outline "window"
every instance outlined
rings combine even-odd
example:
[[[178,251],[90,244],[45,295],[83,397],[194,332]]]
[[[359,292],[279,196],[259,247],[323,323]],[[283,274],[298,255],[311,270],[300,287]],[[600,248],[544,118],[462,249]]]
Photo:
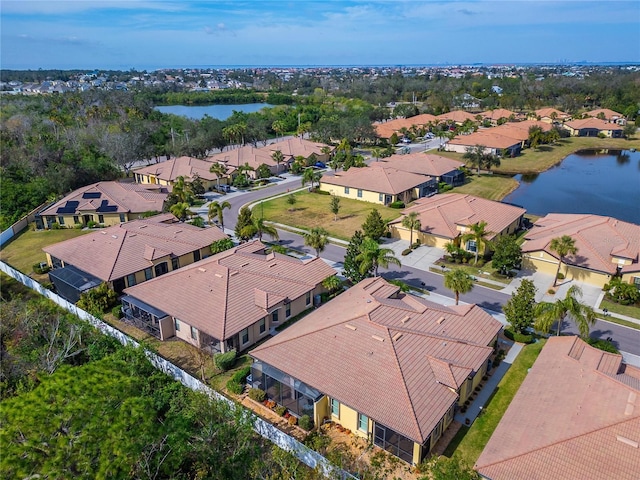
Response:
[[[104,222],[104,215],[100,214],[98,216],[98,223],[103,224]]]
[[[261,334],[265,333],[266,329],[266,322],[265,318],[262,318],[259,323],[259,333]]]
[[[171,260],[172,266],[172,270],[175,270],[179,268],[180,267],[179,262],[179,258],[177,257],[173,257]]]
[[[193,340],[197,340],[198,336],[198,332],[196,328],[192,326],[191,327],[191,337]]]
[[[339,418],[340,414],[340,404],[336,399],[332,398],[331,397],[330,402],[331,414]]]
[[[149,280],[153,278],[153,274],[152,267],[147,267],[149,268],[145,268],[144,272],[145,278],[145,280]]]
[[[279,321],[278,318],[278,310],[274,310],[276,311],[272,312],[272,322],[277,323]]]
[[[179,319],[175,318],[174,319],[174,324],[175,330],[176,332],[180,331],[180,323]]]
[[[633,277],[633,283],[636,287],[640,288],[640,277]]]
[[[306,295],[306,305],[308,306],[311,302],[311,292],[307,292]]]
[[[201,259],[201,255],[199,250],[197,250],[193,252],[194,260],[195,263]]]
[[[155,272],[155,276],[157,277],[162,275],[168,273],[168,267],[167,262],[163,262],[158,264],[154,267]]]
[[[381,193],[379,195],[379,201],[382,202],[383,202],[384,195]]]
[[[358,198],[362,198],[362,189],[358,189],[357,192],[357,196]]]
[[[131,287],[136,285],[136,278],[135,274],[136,273],[127,275],[126,280],[127,278],[127,284],[130,288]]]
[[[368,432],[368,417],[360,413],[358,415],[358,430],[362,431],[363,432]]]
[[[241,343],[244,345],[248,343],[249,341],[249,332],[247,327],[240,332],[241,339]]]
[[[477,246],[475,241],[473,240],[469,240],[467,243],[467,250],[471,252],[476,252]]]
[[[58,222],[61,226],[64,225],[65,225],[65,220],[63,216],[58,216]]]
[[[124,213],[120,213],[122,214],[119,214],[119,218],[121,223],[125,223],[126,221],[126,217]]]
[[[291,304],[289,303],[287,303],[285,307],[285,317],[288,318],[291,316]]]
[[[79,224],[80,222],[79,216],[73,216],[74,225],[75,224]]]
[[[344,187],[344,192],[345,194],[349,194],[350,192],[350,191],[349,187]]]

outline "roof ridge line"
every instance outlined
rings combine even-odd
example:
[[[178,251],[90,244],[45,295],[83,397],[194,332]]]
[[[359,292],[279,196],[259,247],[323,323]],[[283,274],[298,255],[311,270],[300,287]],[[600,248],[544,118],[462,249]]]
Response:
[[[112,276],[115,269],[116,268],[117,260],[119,257],[124,244],[125,239],[127,235],[128,231],[125,230],[125,234],[120,237],[120,244],[115,257],[116,261],[113,262],[110,269],[108,277],[108,281],[112,281]],[[118,239],[117,237],[116,240]]]

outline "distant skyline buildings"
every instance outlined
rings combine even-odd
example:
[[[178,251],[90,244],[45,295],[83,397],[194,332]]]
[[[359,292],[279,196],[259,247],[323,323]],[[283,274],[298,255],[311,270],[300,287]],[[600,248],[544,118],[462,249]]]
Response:
[[[605,1],[565,0],[512,1],[484,0],[460,1],[315,1],[173,1],[145,0],[67,1],[3,0],[0,4],[0,67],[4,69],[134,69],[242,67],[451,65],[494,64],[586,64],[640,63],[640,2],[635,0]]]

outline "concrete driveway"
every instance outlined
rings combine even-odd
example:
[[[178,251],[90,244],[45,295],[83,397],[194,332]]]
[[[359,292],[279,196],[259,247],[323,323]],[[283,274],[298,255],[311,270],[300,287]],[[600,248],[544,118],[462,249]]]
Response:
[[[421,246],[414,250],[408,255],[402,257],[402,252],[409,248],[409,241],[391,238],[390,240],[385,238],[383,241],[384,247],[392,249],[395,257],[399,259],[403,265],[412,267],[423,270],[428,271],[431,266],[444,255],[444,250],[435,247]]]

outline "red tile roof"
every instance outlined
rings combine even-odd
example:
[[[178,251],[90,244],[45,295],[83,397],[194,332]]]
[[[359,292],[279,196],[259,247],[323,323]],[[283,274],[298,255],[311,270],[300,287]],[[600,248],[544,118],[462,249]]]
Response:
[[[325,279],[337,272],[319,258],[304,261],[280,254],[263,254],[264,245],[257,240],[231,249],[133,287],[125,289],[125,293],[138,299],[220,340],[229,338],[269,314],[268,309],[287,299],[294,300],[311,291]]]
[[[271,167],[276,166],[276,162],[271,157],[272,152],[256,148],[250,145],[247,145],[215,154],[207,158],[207,162],[217,162],[224,163],[231,167],[237,168],[247,163],[256,170],[261,164],[265,164]]]
[[[144,167],[134,170],[134,173],[146,175],[151,175],[168,182],[174,182],[181,176],[188,180],[192,180],[197,176],[206,181],[214,181],[217,177],[210,170],[212,162],[186,156],[173,158],[160,163]]]
[[[499,109],[489,110],[479,114],[484,118],[496,121],[502,118],[509,119],[512,115],[517,118],[518,114],[517,113],[503,108],[497,108]]]
[[[487,360],[492,350],[488,345],[501,328],[500,323],[477,306],[445,307],[423,299],[399,293],[399,289],[380,278],[364,280],[252,351],[252,356],[273,366],[419,443],[423,443],[459,396],[450,389],[463,382],[470,372],[479,370]]]
[[[434,177],[439,177],[454,170],[464,165],[465,163],[438,155],[420,152],[403,155],[393,155],[372,164],[373,166],[377,163],[391,167],[400,170],[412,173]]]
[[[373,124],[379,137],[384,138],[390,138],[394,133],[398,133],[403,128],[409,130],[414,126],[424,126],[430,123],[437,123],[437,119],[435,116],[428,114],[422,114],[407,118],[402,118],[386,121],[388,122]]]
[[[467,145],[471,146],[478,145],[483,145],[490,148],[507,148],[522,142],[529,138],[529,128],[533,126],[538,126],[545,132],[553,128],[550,124],[540,121],[527,120],[519,122],[509,122],[499,126],[485,129],[481,129],[468,135],[459,135],[449,142],[451,145]]]
[[[326,174],[322,176],[321,183],[359,189],[393,195],[398,194],[419,186],[430,180],[424,176],[389,167],[386,162],[372,162],[369,167],[356,168],[354,167],[345,172],[343,171],[332,174]]]
[[[465,111],[457,110],[453,111],[439,115],[436,117],[438,121],[452,121],[461,124],[468,120],[476,122],[475,115],[469,113]]]
[[[550,243],[553,238],[569,235],[574,239],[578,252],[575,256],[571,255],[565,257],[565,263],[601,272],[615,273],[618,266],[618,262],[614,263],[612,257],[619,257],[632,260],[631,265],[621,265],[622,273],[640,271],[640,226],[608,217],[586,214],[549,214],[535,221],[533,228],[527,232],[522,248],[524,253],[543,251],[552,256],[557,258],[557,254],[550,249]]]
[[[227,237],[219,228],[211,227],[205,229],[182,223],[160,223],[167,218],[165,214],[158,219],[151,217],[147,219],[135,220],[110,227],[85,235],[42,248],[45,252],[104,281],[111,281],[142,270],[153,265],[152,261],[167,255],[181,256],[208,246],[213,242]]]
[[[424,232],[441,237],[452,239],[461,234],[457,226],[468,226],[483,221],[487,222],[486,230],[495,234],[500,233],[525,213],[525,209],[502,203],[468,195],[451,193],[435,195],[429,198],[422,198],[417,200],[408,208],[403,211],[403,216],[413,212],[417,212]],[[402,217],[389,223],[391,225],[401,225]]]
[[[104,213],[142,213],[150,211],[162,211],[167,194],[151,191],[144,186],[133,183],[123,183],[111,181],[109,182],[99,182],[77,189],[50,207],[40,213],[43,215],[67,215],[72,214],[76,215],[89,212],[95,213],[97,209],[106,207],[110,209]]]
[[[560,480],[614,478],[618,480],[638,480],[640,468],[640,370],[621,363],[621,356],[604,352],[587,345],[577,337],[552,337],[548,341],[517,393],[478,460],[475,467],[481,474],[493,480],[508,480],[522,478]]]
[[[610,130],[622,130],[624,128],[614,123],[610,123],[607,121],[596,118],[591,117],[585,119],[568,121],[563,124],[575,130],[585,129]]]
[[[322,143],[314,142],[298,137],[292,137],[285,140],[274,143],[260,148],[259,150],[268,152],[269,156],[278,149],[282,152],[285,158],[293,158],[300,156],[307,158],[314,154],[317,156],[323,155],[322,149],[328,145]]]
[[[596,117],[600,114],[604,114],[605,120],[610,121],[618,118],[622,118],[623,114],[614,111],[609,109],[596,109],[586,112],[585,115],[592,117]]]
[[[564,119],[569,117],[569,115],[559,110],[552,108],[547,107],[545,108],[539,109],[534,112],[537,117],[543,118],[548,117],[546,118],[551,118],[552,114],[555,113],[558,120]]]

